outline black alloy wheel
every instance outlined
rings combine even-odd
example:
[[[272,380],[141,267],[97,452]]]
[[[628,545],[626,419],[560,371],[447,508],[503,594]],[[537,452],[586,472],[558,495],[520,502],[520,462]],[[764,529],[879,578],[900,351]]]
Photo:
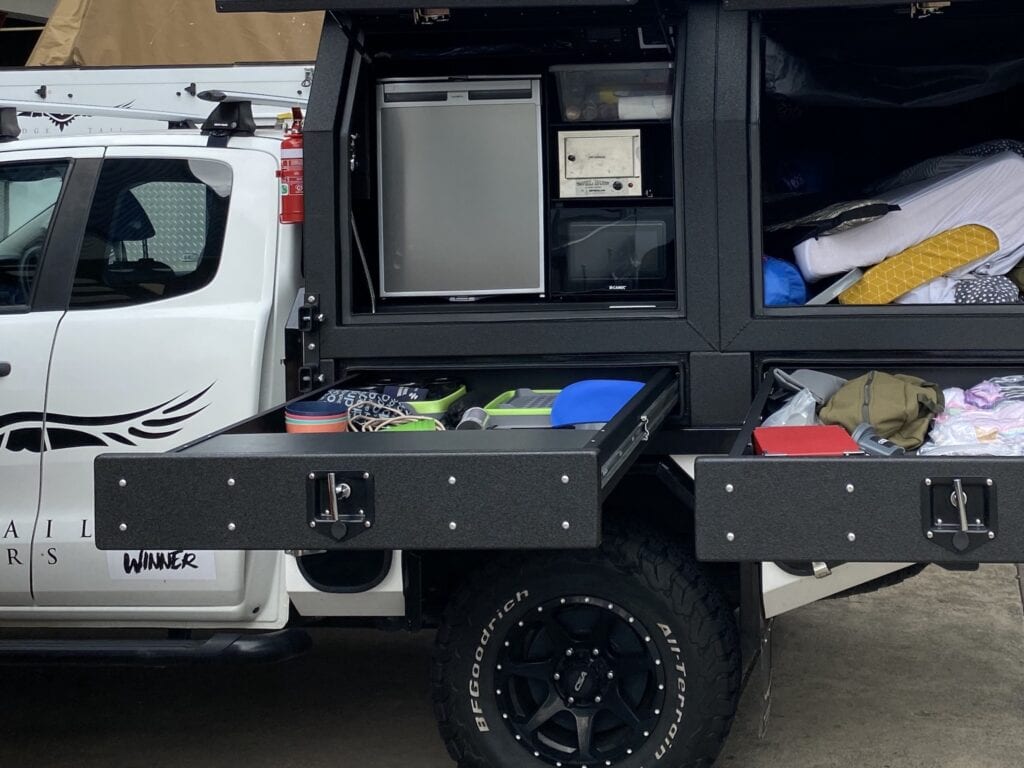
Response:
[[[605,599],[588,596],[570,596],[551,600],[537,607],[535,615],[527,615],[511,630],[498,657],[495,677],[498,706],[514,737],[536,756],[556,766],[582,766],[620,762],[647,742],[666,702],[664,663],[648,629],[626,611]]]
[[[453,597],[438,633],[432,678],[436,713],[448,750],[462,768],[599,768],[604,765],[625,768],[709,768],[719,752],[734,715],[740,680],[738,642],[734,614],[691,558],[660,536],[633,534],[607,535],[601,550],[508,556],[478,573]]]

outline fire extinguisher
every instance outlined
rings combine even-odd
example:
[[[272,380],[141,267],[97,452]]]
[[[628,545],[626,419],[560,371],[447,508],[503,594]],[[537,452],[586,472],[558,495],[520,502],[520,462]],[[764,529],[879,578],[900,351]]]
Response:
[[[304,185],[303,152],[302,113],[298,107],[292,109],[293,122],[287,130],[281,144],[281,168],[277,174],[280,181],[280,220],[281,224],[303,223],[304,219]]]

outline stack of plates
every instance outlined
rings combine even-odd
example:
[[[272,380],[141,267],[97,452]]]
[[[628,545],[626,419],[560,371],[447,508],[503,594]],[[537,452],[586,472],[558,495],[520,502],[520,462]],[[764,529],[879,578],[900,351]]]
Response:
[[[286,431],[290,433],[334,433],[348,431],[348,414],[347,405],[340,403],[334,403],[318,401],[305,401],[292,404],[286,407],[285,413]]]

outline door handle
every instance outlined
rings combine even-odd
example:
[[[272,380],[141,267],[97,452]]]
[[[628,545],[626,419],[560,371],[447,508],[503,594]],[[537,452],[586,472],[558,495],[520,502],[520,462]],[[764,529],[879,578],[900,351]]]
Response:
[[[0,361],[0,378],[8,376],[12,370],[12,365],[8,362],[4,362]]]

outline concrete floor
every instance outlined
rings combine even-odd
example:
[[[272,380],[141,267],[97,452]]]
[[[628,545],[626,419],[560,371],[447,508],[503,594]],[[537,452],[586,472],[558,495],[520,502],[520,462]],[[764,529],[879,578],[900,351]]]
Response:
[[[427,687],[431,637],[347,631],[321,633],[315,653],[289,664],[254,668],[221,667],[183,670],[0,668],[0,764],[5,768],[181,768],[271,768],[452,768],[434,730]],[[749,691],[719,765],[723,768],[1004,768],[1024,763],[1024,622],[1016,570],[1002,565],[971,574],[952,574],[933,568],[904,585],[877,594],[820,603],[776,621],[774,712],[766,740],[757,740],[758,707],[754,690]]]

